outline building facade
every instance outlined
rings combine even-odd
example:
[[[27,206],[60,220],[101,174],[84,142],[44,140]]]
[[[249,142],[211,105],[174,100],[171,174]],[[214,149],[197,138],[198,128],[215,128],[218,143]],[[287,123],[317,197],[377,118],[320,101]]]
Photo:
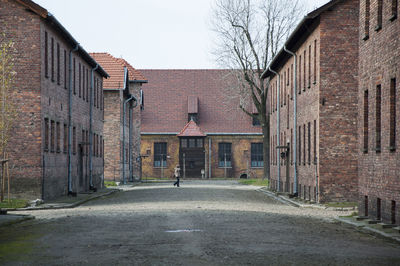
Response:
[[[400,124],[400,95],[399,91],[400,63],[400,26],[398,1],[360,0],[359,39],[359,74],[360,80],[358,94],[358,131],[359,137],[357,150],[359,158],[359,215],[365,216],[391,224],[400,224],[400,163],[399,142],[400,136],[398,128]]]
[[[244,178],[248,177],[261,178],[263,174],[262,135],[260,126],[254,125],[252,119],[239,109],[239,100],[230,98],[225,89],[229,83],[226,79],[229,72],[225,70],[139,70],[150,82],[142,86],[146,97],[146,106],[142,113],[141,150],[143,178],[151,177],[156,178],[173,178],[174,169],[177,164],[181,165],[183,178]]]
[[[9,143],[9,152],[12,178],[11,187],[12,196],[30,199],[37,198],[48,199],[101,187],[103,175],[103,136],[103,104],[102,83],[107,74],[58,21],[45,9],[29,0],[0,0],[0,19],[1,29],[5,39],[14,42],[14,69],[16,73],[13,92],[17,114]]]
[[[104,100],[105,118],[104,116],[105,166],[104,175],[106,180],[110,180],[126,182],[136,180],[140,180],[141,175],[140,164],[140,141],[141,113],[144,107],[143,97],[143,93],[141,89],[142,84],[148,82],[145,78],[139,71],[135,69],[125,60],[121,58],[116,58],[107,53],[92,53],[93,58],[102,65],[110,76],[104,83]]]
[[[357,74],[358,60],[358,24],[359,14],[358,10],[359,0],[339,1],[334,0],[306,15],[285,43],[285,47],[275,56],[264,76],[270,83],[269,104],[271,127],[270,151],[271,161],[271,185],[273,189],[293,193],[304,199],[321,202],[338,201],[356,201],[358,188],[357,167],[357,96],[358,78]]]

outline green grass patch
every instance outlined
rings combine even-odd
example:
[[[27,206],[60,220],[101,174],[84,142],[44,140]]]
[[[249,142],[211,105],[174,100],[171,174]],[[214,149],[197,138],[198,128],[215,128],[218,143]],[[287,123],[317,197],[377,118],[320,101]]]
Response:
[[[22,199],[10,199],[9,203],[7,198],[2,202],[0,202],[0,208],[12,208],[10,209],[17,208],[22,208],[27,207],[28,203],[28,200]]]
[[[104,185],[107,187],[112,187],[117,186],[116,182],[114,181],[104,181]]]
[[[268,180],[266,179],[241,179],[240,178],[239,183],[246,185],[261,186],[268,186]]]
[[[357,202],[330,202],[325,204],[326,207],[343,208],[355,207],[359,205],[358,204]]]

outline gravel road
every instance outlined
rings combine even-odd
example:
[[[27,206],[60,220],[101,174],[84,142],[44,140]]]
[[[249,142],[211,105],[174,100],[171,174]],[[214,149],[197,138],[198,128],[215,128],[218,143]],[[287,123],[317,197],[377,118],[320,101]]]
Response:
[[[21,213],[34,215],[37,219],[6,228],[0,229],[0,264],[11,265],[170,265],[328,265],[400,265],[400,245],[377,237],[358,232],[352,228],[334,222],[331,218],[349,213],[314,209],[298,208],[281,204],[258,191],[258,187],[240,185],[233,181],[184,181],[179,189],[171,184],[143,184],[103,198],[89,202],[77,208],[71,209],[35,211]]]

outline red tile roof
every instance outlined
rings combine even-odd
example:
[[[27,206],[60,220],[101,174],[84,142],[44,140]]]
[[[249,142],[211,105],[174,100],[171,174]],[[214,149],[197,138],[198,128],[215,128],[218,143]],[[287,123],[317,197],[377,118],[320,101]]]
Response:
[[[142,115],[141,133],[169,133],[177,134],[186,124],[188,120],[188,97],[198,97],[198,125],[205,134],[216,133],[232,133],[236,134],[251,133],[262,133],[261,127],[257,126],[252,126],[252,118],[245,114],[239,107],[239,99],[232,99],[226,92],[226,88],[229,81],[222,79],[228,74],[228,70],[140,70],[148,79],[150,83],[141,85],[144,92],[145,105]]]
[[[199,126],[192,120],[190,121],[189,121],[177,136],[182,137],[204,137],[206,136],[201,130]]]
[[[127,67],[129,75],[129,80],[145,81],[146,79],[139,71],[135,69],[125,60],[121,58],[116,58],[108,53],[89,53],[107,72],[111,77],[105,80],[104,79],[103,87],[106,89],[119,89],[123,88],[124,84],[124,67]]]

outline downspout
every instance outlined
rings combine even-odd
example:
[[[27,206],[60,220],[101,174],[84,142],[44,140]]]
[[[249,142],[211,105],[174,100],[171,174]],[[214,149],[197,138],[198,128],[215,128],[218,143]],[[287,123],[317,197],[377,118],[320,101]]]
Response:
[[[77,52],[79,48],[79,44],[76,44],[75,48],[71,50],[70,49],[69,58],[69,84],[68,99],[69,103],[68,108],[68,195],[75,195],[72,191],[72,180],[71,176],[72,170],[71,153],[72,153],[71,147],[72,139],[72,56],[73,52]]]
[[[280,144],[280,74],[269,68],[270,71],[276,75],[277,75],[278,79],[277,86],[277,99],[276,103],[277,107],[277,145],[279,148]],[[276,149],[277,157],[277,191],[280,192],[280,150],[278,149]]]
[[[124,101],[123,106],[123,127],[122,125],[123,130],[122,147],[122,155],[123,177],[123,184],[126,184],[125,169],[125,123],[126,125],[125,120],[126,104],[132,100],[133,100],[137,101],[135,97],[132,94],[128,99]]]
[[[289,50],[284,45],[284,51],[288,53],[294,57],[294,64],[293,91],[293,102],[294,100],[293,107],[293,152],[294,174],[294,184],[293,193],[296,197],[298,194],[298,180],[297,173],[298,175],[297,162],[297,87],[296,89],[297,83],[297,57],[295,53]]]
[[[93,117],[93,102],[94,82],[94,71],[98,70],[99,65],[97,64],[96,63],[96,67],[92,68],[91,73],[91,88],[90,92],[89,109],[89,115],[90,119],[89,124],[89,176],[90,190],[94,190],[93,179],[93,164],[92,160],[93,146],[93,131],[92,127],[93,121],[92,123]]]

